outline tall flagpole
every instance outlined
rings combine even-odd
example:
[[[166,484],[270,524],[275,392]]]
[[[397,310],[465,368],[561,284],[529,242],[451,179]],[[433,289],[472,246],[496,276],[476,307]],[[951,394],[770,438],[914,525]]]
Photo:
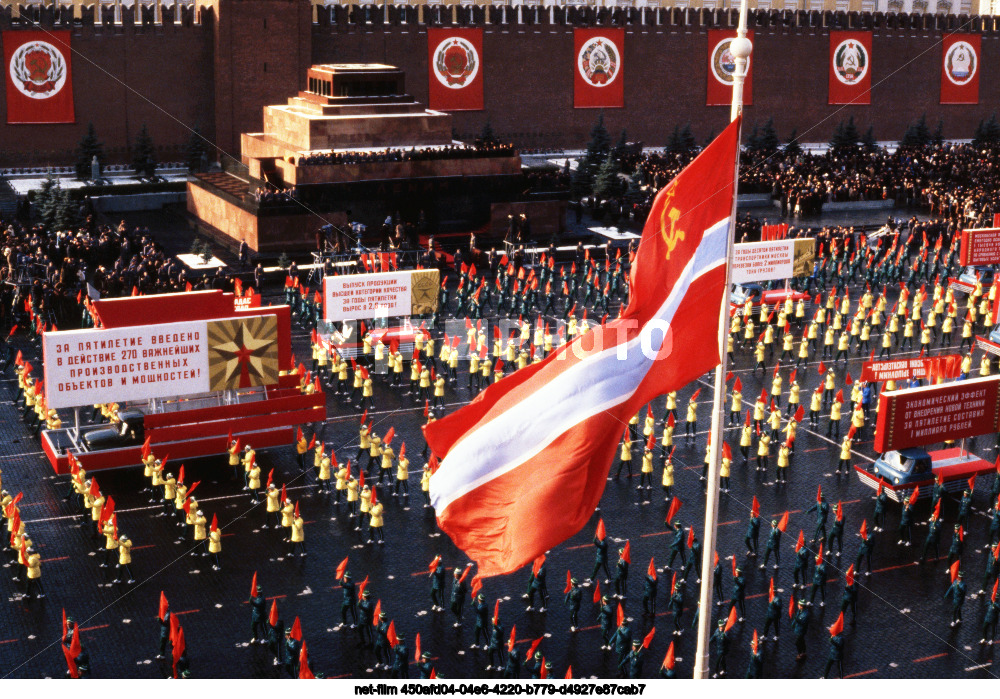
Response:
[[[739,150],[736,151],[733,198],[728,235],[725,287],[719,318],[719,343],[721,358],[715,377],[710,434],[709,465],[707,480],[703,551],[702,555],[697,646],[693,679],[705,679],[709,677],[709,643],[711,630],[714,626],[713,583],[714,553],[716,549],[721,458],[723,437],[723,419],[726,396],[727,354],[726,349],[729,327],[729,314],[730,266],[735,235],[739,163]],[[747,0],[741,0],[737,37],[730,43],[730,51],[735,58],[735,67],[731,111],[731,122],[742,113],[742,98],[749,57],[752,50],[751,42],[746,38]]]

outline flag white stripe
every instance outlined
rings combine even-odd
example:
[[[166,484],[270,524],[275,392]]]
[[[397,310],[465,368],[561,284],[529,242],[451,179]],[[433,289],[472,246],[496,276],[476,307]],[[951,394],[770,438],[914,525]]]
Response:
[[[619,357],[621,346],[615,345],[594,354],[556,374],[536,391],[491,420],[463,436],[451,449],[430,481],[430,495],[433,506],[440,513],[453,501],[481,485],[510,471],[536,455],[573,426],[628,399],[646,376],[662,341],[663,333],[650,331],[651,322],[632,340],[624,345],[625,357]],[[690,285],[698,278],[724,263],[729,223],[728,216],[706,230],[697,251],[682,272],[664,303],[655,315],[661,327],[671,322]]]

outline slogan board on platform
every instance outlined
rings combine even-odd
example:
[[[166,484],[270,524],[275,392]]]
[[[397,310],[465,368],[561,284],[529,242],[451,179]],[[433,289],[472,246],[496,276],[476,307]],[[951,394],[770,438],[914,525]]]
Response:
[[[136,401],[279,383],[277,318],[274,314],[214,320],[203,320],[114,328],[48,332],[43,335],[43,361],[45,373],[45,396],[49,408],[62,408],[113,402]]]
[[[937,378],[954,379],[960,375],[962,355],[941,355],[932,357],[883,361],[868,361],[864,362],[860,380],[866,382],[883,382],[891,380],[899,381],[901,380]]]
[[[731,278],[732,283],[741,283],[808,276],[813,272],[815,253],[815,239],[807,238],[753,243],[742,243],[734,245]]]
[[[353,320],[368,318],[419,315],[436,312],[438,304],[439,270],[407,270],[391,272],[351,275],[328,276],[324,278],[324,319],[328,321]]]
[[[998,419],[1000,415],[1000,376],[967,380],[911,389],[884,392],[879,396],[878,417],[875,435],[874,449],[878,453],[950,440],[955,440],[998,431]]]
[[[976,266],[1000,263],[1000,228],[977,229],[963,230],[961,234],[960,261],[963,266]]]

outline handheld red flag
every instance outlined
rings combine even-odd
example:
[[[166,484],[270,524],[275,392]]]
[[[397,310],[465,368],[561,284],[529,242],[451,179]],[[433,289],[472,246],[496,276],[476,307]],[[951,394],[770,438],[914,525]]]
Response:
[[[755,495],[754,495],[752,499],[751,512],[751,518],[759,517],[760,509],[760,505]]]
[[[290,635],[293,639],[298,640],[302,640],[302,632],[300,618],[296,616],[292,626]],[[377,613],[376,616],[377,619]]]
[[[800,529],[799,537],[796,543],[795,549],[796,553],[804,546],[804,532]]]
[[[272,600],[272,604],[269,615],[269,623],[272,627],[276,627],[278,623],[279,619],[278,609],[277,604],[277,599]]]
[[[644,638],[642,642],[642,646],[644,649],[648,649],[655,635],[656,628],[653,626]]]
[[[567,570],[566,575],[566,584],[564,590],[564,594],[568,594],[572,590],[572,586],[571,581],[572,578],[570,570]]]
[[[667,524],[671,524],[673,521],[682,504],[678,497],[674,496],[671,502],[665,521]]]
[[[737,621],[737,612],[735,604],[731,609],[725,626],[723,631],[727,632],[734,626]]]
[[[257,592],[257,584],[258,580],[257,573],[256,570],[253,575],[251,586],[250,597],[256,596]]]
[[[854,564],[851,564],[848,569],[845,575],[845,580],[848,587],[854,584],[855,575],[854,570]]]
[[[616,622],[618,627],[621,627],[624,623],[625,618],[623,609],[620,602],[617,607],[616,616]]]
[[[512,626],[510,635],[507,646],[508,653],[513,649],[515,645],[516,633],[516,624]]]
[[[348,564],[349,557],[346,557],[337,565],[335,579],[339,581],[343,578],[345,572]]]
[[[778,528],[783,534],[786,530],[788,525],[789,517],[789,511],[786,510],[779,521]]]
[[[831,636],[836,636],[840,635],[843,631],[844,627],[844,612],[840,612],[838,618],[834,624],[829,627],[829,631]]]
[[[675,654],[674,643],[675,642],[671,641],[664,659],[662,666],[669,670],[673,669],[675,662]]]
[[[654,562],[654,558],[651,557],[647,570],[647,574],[651,579],[656,580],[657,578],[657,574]]]
[[[599,540],[604,540],[606,537],[606,531],[604,523],[602,517],[598,522],[595,535],[595,538]]]

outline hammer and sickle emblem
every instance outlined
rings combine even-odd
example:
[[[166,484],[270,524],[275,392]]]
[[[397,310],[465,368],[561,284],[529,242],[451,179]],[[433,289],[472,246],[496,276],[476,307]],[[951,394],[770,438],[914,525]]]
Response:
[[[674,195],[673,187],[664,194],[663,210],[660,221],[660,233],[667,247],[666,258],[668,261],[677,243],[685,239],[685,232],[677,227],[677,223],[680,217],[681,213],[678,208],[670,206]]]

